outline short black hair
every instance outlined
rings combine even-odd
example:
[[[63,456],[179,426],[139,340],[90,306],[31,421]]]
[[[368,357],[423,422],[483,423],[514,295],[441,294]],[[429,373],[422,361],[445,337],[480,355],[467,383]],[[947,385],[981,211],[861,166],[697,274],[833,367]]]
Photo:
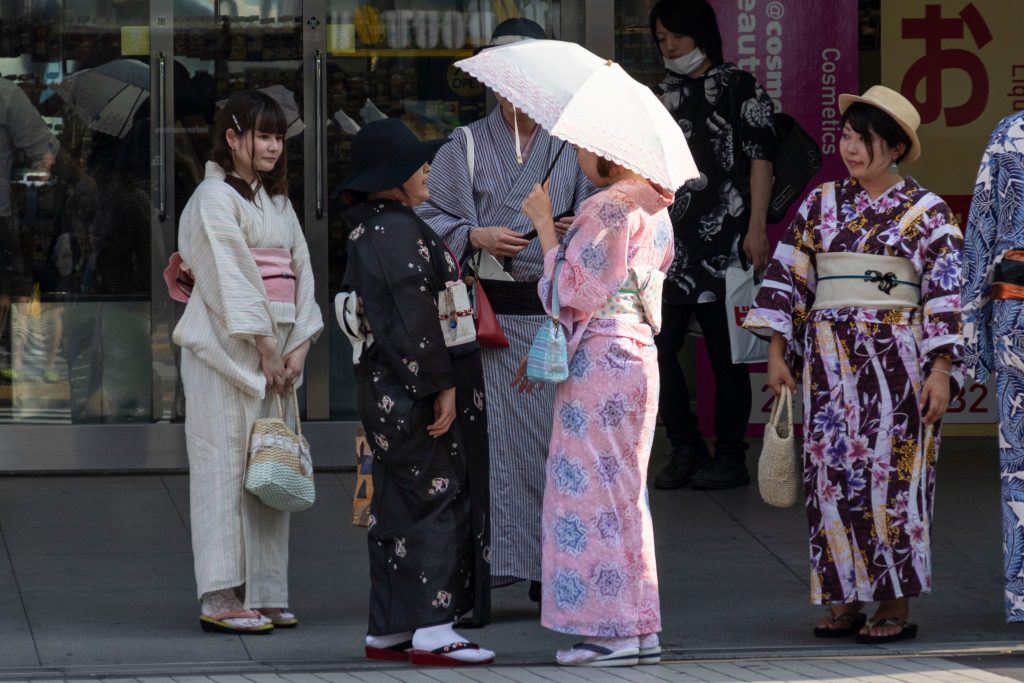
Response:
[[[904,152],[895,160],[898,164],[905,158],[912,148],[912,141],[910,137],[893,117],[878,107],[862,102],[854,102],[845,111],[840,121],[841,128],[849,124],[852,130],[861,136],[867,148],[869,158],[873,163],[874,159],[873,143],[875,135],[882,139],[890,149],[895,149],[900,143],[904,143]]]
[[[710,60],[714,66],[723,62],[723,42],[714,10],[707,0],[658,0],[651,11],[649,22],[652,35],[657,39],[655,27],[658,19],[668,31],[675,34],[689,36]]]

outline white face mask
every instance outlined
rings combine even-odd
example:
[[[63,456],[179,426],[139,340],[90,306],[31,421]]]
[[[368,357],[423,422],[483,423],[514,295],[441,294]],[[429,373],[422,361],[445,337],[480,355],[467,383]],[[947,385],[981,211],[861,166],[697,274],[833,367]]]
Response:
[[[664,64],[667,69],[679,75],[687,75],[697,70],[705,60],[706,56],[700,48],[696,48],[683,56],[673,59],[664,58]]]

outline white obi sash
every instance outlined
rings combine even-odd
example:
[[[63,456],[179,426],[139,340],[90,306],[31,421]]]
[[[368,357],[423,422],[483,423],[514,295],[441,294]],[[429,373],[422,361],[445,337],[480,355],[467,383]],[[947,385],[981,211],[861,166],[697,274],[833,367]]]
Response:
[[[846,252],[820,253],[816,255],[817,286],[812,310],[833,309],[849,307],[884,310],[905,307],[916,308],[920,307],[920,278],[912,262],[902,257]]]
[[[658,269],[647,267],[630,268],[626,280],[615,295],[609,298],[602,308],[594,312],[592,319],[617,319],[632,322],[646,322],[651,326],[653,334],[658,334],[662,324],[661,305],[665,274]]]

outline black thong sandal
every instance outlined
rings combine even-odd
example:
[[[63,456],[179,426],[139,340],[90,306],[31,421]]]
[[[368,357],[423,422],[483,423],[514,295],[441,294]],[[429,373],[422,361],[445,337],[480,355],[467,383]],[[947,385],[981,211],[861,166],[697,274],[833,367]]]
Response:
[[[833,625],[845,621],[847,625],[841,628],[823,627],[815,627],[813,633],[815,637],[822,638],[839,638],[851,636],[857,634],[865,624],[867,620],[867,616],[862,612],[843,612],[837,616],[830,608],[826,608],[826,614]]]
[[[917,636],[918,626],[908,622],[904,619],[892,617],[867,622],[866,627],[869,631],[875,627],[894,626],[898,626],[901,630],[894,634],[883,636],[873,636],[869,633],[865,634],[858,633],[855,637],[855,642],[859,644],[881,644],[913,639]]]

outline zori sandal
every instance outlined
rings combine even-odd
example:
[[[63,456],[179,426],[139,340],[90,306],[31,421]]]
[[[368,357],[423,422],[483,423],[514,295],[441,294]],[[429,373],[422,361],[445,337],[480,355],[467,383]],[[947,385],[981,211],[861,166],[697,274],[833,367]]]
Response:
[[[299,622],[295,614],[283,609],[261,609],[254,610],[265,618],[270,620],[274,627],[279,628],[293,628],[297,626]]]
[[[865,624],[867,620],[866,614],[862,612],[844,612],[838,615],[833,612],[831,608],[826,608],[825,615],[831,624],[838,624],[845,621],[845,626],[839,628],[825,627],[815,627],[813,633],[815,637],[822,638],[840,638],[854,635],[859,632]]]
[[[224,611],[215,615],[201,615],[200,620],[203,631],[240,634],[268,634],[274,629],[274,624],[268,619],[261,616],[257,610]],[[252,625],[244,622],[256,622]]]
[[[494,660],[493,656],[481,661],[468,661],[456,658],[452,654],[462,650],[477,650],[481,649],[477,644],[463,641],[449,644],[431,651],[412,649],[409,655],[409,661],[412,666],[439,666],[443,667],[464,666],[484,666],[493,664]]]
[[[368,645],[365,646],[365,655],[367,659],[382,661],[409,661],[411,652],[413,648],[412,641],[408,640],[388,647],[376,647]]]
[[[643,665],[653,665],[661,663],[662,649],[660,645],[650,647],[640,647],[638,654],[638,664]]]
[[[894,634],[883,636],[873,636],[869,633],[865,634],[858,633],[855,637],[854,641],[859,644],[882,644],[912,639],[916,637],[918,629],[916,624],[909,623],[903,619],[891,617],[871,621],[867,622],[866,627],[869,631],[875,627],[896,626],[900,627],[900,631]]]
[[[582,642],[572,646],[571,650],[576,652],[586,651],[590,654],[583,658],[568,660],[564,661],[556,657],[557,664],[564,666],[605,667],[633,666],[639,664],[639,657],[640,651],[638,647],[626,648],[615,651],[603,646],[592,643]]]

